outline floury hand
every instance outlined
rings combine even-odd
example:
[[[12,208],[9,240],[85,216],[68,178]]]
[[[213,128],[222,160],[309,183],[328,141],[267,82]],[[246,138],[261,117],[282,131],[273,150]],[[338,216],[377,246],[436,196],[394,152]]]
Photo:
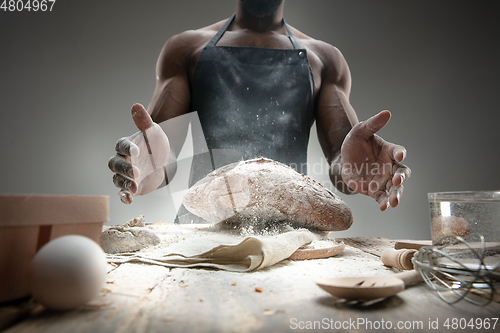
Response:
[[[399,203],[403,191],[403,183],[411,176],[411,170],[405,165],[401,163],[406,156],[406,149],[402,146],[391,143],[384,140],[376,134],[380,130],[389,122],[391,115],[389,111],[382,111],[376,115],[355,125],[346,137],[341,148],[342,160],[342,179],[352,190],[373,197],[379,204],[380,210],[385,211],[389,206],[396,207]]]
[[[131,203],[134,196],[147,194],[153,191],[161,185],[165,179],[165,170],[170,152],[170,147],[168,139],[162,128],[157,124],[153,122],[150,116],[141,104],[134,104],[131,111],[134,122],[139,131],[131,136],[119,139],[115,145],[116,155],[111,158],[108,163],[109,169],[114,172],[113,181],[116,186],[120,189],[119,193],[121,201],[127,204]]]

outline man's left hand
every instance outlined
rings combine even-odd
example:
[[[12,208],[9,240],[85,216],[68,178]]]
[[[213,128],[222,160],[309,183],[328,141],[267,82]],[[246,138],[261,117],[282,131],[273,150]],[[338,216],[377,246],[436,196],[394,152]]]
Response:
[[[410,177],[412,171],[406,166],[401,163],[406,156],[406,149],[402,146],[387,142],[379,136],[375,134],[389,122],[391,115],[389,111],[382,111],[376,115],[355,125],[348,134],[343,142],[341,150],[342,160],[342,169],[341,173],[343,181],[354,191],[370,196],[378,202],[381,211],[385,211],[389,206],[396,207],[399,203],[403,190],[402,183]]]

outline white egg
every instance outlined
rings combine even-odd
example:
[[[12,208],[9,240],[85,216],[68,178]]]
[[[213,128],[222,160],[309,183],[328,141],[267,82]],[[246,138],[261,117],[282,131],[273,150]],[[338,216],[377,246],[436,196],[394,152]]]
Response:
[[[34,298],[48,308],[55,310],[70,310],[82,305],[97,296],[106,278],[107,270],[106,257],[101,247],[89,238],[77,235],[67,235],[55,239],[44,245],[36,254],[31,264],[29,276],[31,292]]]

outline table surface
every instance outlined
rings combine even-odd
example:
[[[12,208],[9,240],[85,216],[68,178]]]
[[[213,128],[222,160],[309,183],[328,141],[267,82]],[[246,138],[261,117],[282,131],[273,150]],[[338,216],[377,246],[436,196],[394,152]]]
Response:
[[[341,332],[359,332],[379,330],[434,332],[454,329],[467,332],[498,331],[500,326],[494,318],[500,318],[500,303],[493,302],[483,308],[464,301],[451,305],[446,304],[424,283],[412,286],[394,296],[372,303],[348,303],[334,298],[313,283],[316,278],[333,276],[392,275],[395,271],[381,263],[380,256],[385,248],[394,246],[395,242],[381,238],[350,238],[342,240],[347,244],[343,253],[331,258],[299,261],[286,260],[272,267],[252,273],[238,273],[206,269],[167,268],[160,266],[137,264],[109,265],[108,279],[98,297],[87,305],[69,312],[51,312],[31,300],[0,306],[0,331],[7,326],[6,332],[168,332],[276,332],[305,331],[329,329]],[[487,324],[491,326],[487,331],[471,325]]]

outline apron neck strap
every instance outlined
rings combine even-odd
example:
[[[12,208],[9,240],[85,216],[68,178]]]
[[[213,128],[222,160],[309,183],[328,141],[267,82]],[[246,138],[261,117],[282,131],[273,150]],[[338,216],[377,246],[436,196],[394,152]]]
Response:
[[[233,20],[235,16],[235,12],[224,24],[222,27],[207,45],[208,46],[215,46],[215,45],[219,40],[226,30]]]
[[[300,44],[296,38],[292,33],[285,21],[283,19],[283,22],[285,26],[287,33],[292,44],[295,50],[296,49],[303,49],[302,45]]]
[[[236,13],[234,13],[224,24],[214,37],[211,40],[207,45],[208,46],[214,47],[227,29],[228,27],[234,19]],[[292,33],[289,28],[285,21],[283,20],[288,36],[295,50],[296,49],[300,49],[304,48],[301,45]]]

